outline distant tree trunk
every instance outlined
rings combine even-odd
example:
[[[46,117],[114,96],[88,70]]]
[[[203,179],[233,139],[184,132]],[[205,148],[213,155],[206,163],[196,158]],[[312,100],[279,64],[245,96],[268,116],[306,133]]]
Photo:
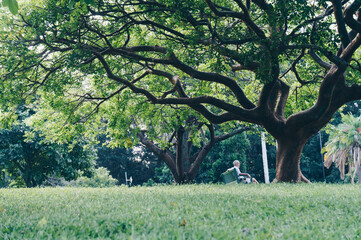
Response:
[[[361,167],[360,165],[357,171],[358,181],[359,184],[361,184]]]
[[[27,188],[31,188],[36,186],[34,183],[34,181],[31,176],[31,174],[29,174],[25,173],[24,175],[23,173],[23,179]]]
[[[32,177],[32,170],[29,166],[27,167],[23,167],[18,161],[14,161],[14,162],[19,169],[21,173],[22,178],[24,181],[27,188],[35,187],[36,185],[33,178]]]
[[[187,134],[188,136],[188,130],[187,132],[182,125],[177,131],[176,136],[176,172],[181,182],[179,183],[182,183],[186,181],[185,176],[185,170],[187,171],[188,166],[185,166],[189,161],[187,157],[187,148],[188,144],[187,143],[188,139]]]

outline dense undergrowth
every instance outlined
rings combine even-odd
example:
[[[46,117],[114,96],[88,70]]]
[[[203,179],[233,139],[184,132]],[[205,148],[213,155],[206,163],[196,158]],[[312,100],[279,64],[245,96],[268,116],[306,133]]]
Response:
[[[361,238],[361,187],[357,185],[296,184],[277,184],[259,185],[189,185],[181,186],[90,188],[45,188],[23,189],[0,189],[0,239],[356,239]]]

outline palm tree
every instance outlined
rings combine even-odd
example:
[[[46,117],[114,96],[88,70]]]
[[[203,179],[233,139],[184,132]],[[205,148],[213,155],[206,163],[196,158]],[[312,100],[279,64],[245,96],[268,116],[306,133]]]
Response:
[[[358,182],[361,183],[361,169],[360,165],[361,157],[361,116],[357,117],[350,115],[342,115],[342,123],[337,126],[338,127],[333,126],[330,132],[329,140],[326,144],[324,151],[326,151],[324,164],[328,169],[331,165],[333,161],[340,171],[341,179],[344,179],[345,173],[345,165],[348,165],[350,176],[351,174],[351,182],[354,183],[354,179],[357,172],[358,178]]]

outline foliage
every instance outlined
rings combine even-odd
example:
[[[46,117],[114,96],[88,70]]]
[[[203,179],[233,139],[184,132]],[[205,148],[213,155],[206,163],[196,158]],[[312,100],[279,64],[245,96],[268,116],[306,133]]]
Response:
[[[157,167],[161,162],[148,150],[142,146],[135,145],[133,149],[120,148],[122,147],[114,148],[110,148],[105,145],[105,139],[100,138],[100,144],[96,146],[97,152],[97,157],[98,157],[96,162],[97,166],[106,168],[110,171],[110,175],[114,178],[118,180],[119,184],[125,184],[125,172],[127,172],[128,178],[132,177],[133,180],[132,185],[138,185],[142,184],[150,179],[154,177],[156,165]]]
[[[164,164],[162,164],[162,165],[156,168],[155,171],[154,179],[153,181],[157,182],[155,183],[168,184],[172,184],[173,182],[173,178],[171,173],[168,167]]]
[[[78,170],[82,170],[86,175],[90,176],[95,160],[95,154],[94,149],[90,148],[84,150],[85,140],[70,144],[63,144],[49,143],[42,137],[40,132],[33,132],[30,137],[27,133],[32,130],[24,124],[24,120],[32,114],[30,110],[23,106],[18,109],[19,119],[12,125],[10,129],[0,129],[0,169],[4,174],[4,178],[0,178],[4,185],[13,185],[11,182],[21,186],[21,182],[25,183],[27,187],[33,187],[41,185],[48,177],[52,176],[63,177],[67,180],[71,180],[78,177]]]
[[[109,171],[105,168],[101,167],[96,169],[95,169],[94,173],[92,177],[86,177],[84,176],[80,177],[74,181],[70,181],[70,186],[81,187],[91,187],[95,188],[104,187],[110,187],[115,186],[118,181],[111,176],[109,175]]]
[[[325,181],[323,174],[323,171],[325,171],[325,178],[330,174],[331,170],[327,170],[327,169],[323,167],[323,155],[321,152],[320,137],[319,132],[309,139],[305,145],[304,150],[301,157],[301,166],[304,174],[310,181],[315,182],[321,182]],[[323,131],[321,134],[322,147],[325,143],[325,139],[327,138],[327,134]],[[339,179],[337,175],[336,179]]]
[[[361,116],[355,117],[349,114],[347,115],[342,115],[342,123],[337,126],[335,126],[329,131],[330,137],[324,150],[326,152],[325,157],[325,164],[328,168],[333,161],[340,171],[341,177],[343,180],[345,176],[345,169],[347,164],[351,175],[351,182],[353,183],[356,175],[359,171],[360,166],[361,162]]]
[[[206,183],[213,182],[213,183],[222,181],[221,177],[221,173],[233,166],[233,160],[239,160],[241,164],[240,168],[241,172],[249,172],[249,167],[252,163],[247,159],[246,152],[251,146],[246,134],[247,133],[243,133],[218,143],[214,147],[206,158],[205,163],[203,164],[199,175],[196,179],[197,182],[201,182]]]
[[[265,182],[264,177],[263,159],[262,156],[261,138],[260,134],[250,134],[247,136],[250,142],[250,148],[247,149],[246,153],[249,161],[248,168],[249,173],[254,177],[260,182]],[[267,139],[267,134],[266,137],[266,142],[267,156],[269,172],[269,178],[271,182],[275,178],[276,168],[276,147],[274,146],[275,142],[272,137]]]
[[[162,239],[359,239],[361,234],[359,207],[361,203],[361,194],[357,185],[328,185],[322,184],[302,185],[288,185],[284,184],[268,185],[259,185],[195,185],[148,187],[118,187],[102,189],[86,188],[46,188],[24,189],[0,189],[0,239],[7,239]]]
[[[18,13],[19,8],[17,0],[2,0],[1,5],[3,7],[8,7],[8,8],[13,15],[14,13],[14,15]]]
[[[329,134],[327,133],[333,132],[334,125],[338,125],[342,123],[342,119],[341,115],[347,114],[351,114],[356,117],[359,116],[360,111],[361,101],[356,101],[349,103],[340,109],[333,117],[330,124],[326,125],[326,126],[321,132],[322,145],[320,146],[319,132],[309,139],[304,148],[301,158],[301,167],[305,176],[313,182],[321,182],[325,181],[323,174],[323,169],[322,165],[324,162],[324,149],[320,153],[320,148],[325,146],[329,138]],[[343,181],[340,177],[340,173],[338,169],[333,164],[328,168],[324,168],[325,174],[326,182],[330,183],[343,182],[351,182],[349,181]]]
[[[361,102],[360,100],[358,101],[350,102],[340,109],[334,116],[331,122],[332,123],[327,125],[327,126],[338,125],[342,123],[342,113],[343,115],[348,114],[350,114],[354,116],[358,116],[361,114],[360,110],[361,106]],[[326,130],[329,130],[328,126],[327,128],[326,126]]]
[[[4,187],[11,188],[22,188],[26,187],[26,184],[21,176],[12,176],[12,174],[5,170],[7,169],[2,169],[1,171],[0,182],[0,188],[6,188]]]

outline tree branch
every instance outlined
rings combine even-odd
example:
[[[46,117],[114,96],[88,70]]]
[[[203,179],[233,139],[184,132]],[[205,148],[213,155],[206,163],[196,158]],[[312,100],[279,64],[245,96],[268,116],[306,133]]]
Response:
[[[344,49],[345,48],[346,48],[350,42],[350,40],[345,24],[343,17],[342,9],[342,5],[340,0],[332,0],[333,7],[334,11],[335,18],[336,18],[337,27],[341,40]]]
[[[288,97],[290,88],[287,84],[280,80],[281,85],[280,88],[280,95],[278,103],[276,107],[276,114],[282,118],[282,120],[286,120],[284,118],[284,112]]]
[[[189,171],[189,175],[191,176],[195,176],[196,172],[197,173],[200,166],[206,156],[212,148],[216,142],[219,142],[227,139],[232,137],[245,131],[251,130],[253,128],[249,127],[243,127],[239,129],[235,130],[230,133],[219,136],[215,136],[213,125],[207,125],[210,131],[211,139],[207,144],[202,147],[202,149],[197,152],[192,158],[195,159],[195,160]]]
[[[173,176],[176,177],[177,177],[176,166],[174,156],[173,157],[157,146],[152,142],[145,138],[145,137],[142,133],[138,133],[138,136],[141,143],[142,143],[151,151],[158,157],[163,161],[164,161],[171,171]]]
[[[353,18],[353,14],[357,11],[358,11],[361,5],[361,1],[360,0],[356,0],[346,8],[345,11],[344,15],[345,17],[344,19],[347,25],[352,29],[359,33],[361,33],[361,23]],[[361,12],[357,13],[360,14],[360,13]]]
[[[215,15],[222,17],[232,17],[242,19],[251,30],[261,39],[267,39],[267,38],[265,34],[261,28],[260,28],[253,22],[248,14],[248,11],[244,12],[246,13],[241,13],[229,10],[230,11],[220,11],[218,10],[216,5],[210,0],[205,0],[210,9],[212,10]]]

